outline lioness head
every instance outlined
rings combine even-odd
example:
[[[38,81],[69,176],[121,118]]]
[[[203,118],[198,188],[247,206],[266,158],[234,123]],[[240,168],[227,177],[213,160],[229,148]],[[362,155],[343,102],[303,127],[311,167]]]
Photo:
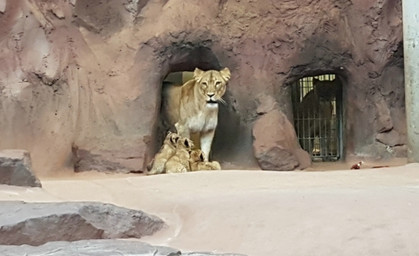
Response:
[[[205,98],[207,106],[214,107],[218,106],[218,101],[224,102],[222,98],[226,90],[226,85],[231,75],[229,68],[225,68],[220,71],[213,70],[203,71],[197,68],[196,68],[194,72],[194,80],[196,81],[196,85],[201,95]]]

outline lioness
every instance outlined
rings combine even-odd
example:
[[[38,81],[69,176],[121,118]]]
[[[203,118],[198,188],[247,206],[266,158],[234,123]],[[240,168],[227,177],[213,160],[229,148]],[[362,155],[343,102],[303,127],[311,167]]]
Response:
[[[192,150],[190,154],[190,158],[189,163],[190,161],[190,167],[191,171],[208,170],[221,170],[221,167],[219,163],[220,162],[214,161],[209,162],[204,160],[204,157],[202,151],[198,149],[194,150]]]
[[[204,154],[205,161],[209,161],[208,160],[215,131],[218,121],[218,103],[223,101],[222,97],[226,90],[226,85],[231,76],[229,68],[225,68],[220,71],[213,70],[205,71],[195,68],[193,79],[180,86],[169,85],[163,87],[163,93],[162,110],[166,118],[170,125],[175,127],[180,136],[189,138],[193,135],[195,144],[200,146]]]
[[[175,154],[168,160],[165,166],[165,169],[166,173],[181,173],[190,171],[189,159],[190,157],[190,152],[194,146],[193,142],[190,139],[186,138],[179,138],[178,142],[177,140],[176,150]]]
[[[151,170],[147,173],[148,175],[159,174],[164,172],[166,163],[176,152],[177,143],[179,139],[180,138],[178,134],[169,131],[166,137],[160,150],[155,156],[155,157],[149,165],[150,167],[151,165]]]

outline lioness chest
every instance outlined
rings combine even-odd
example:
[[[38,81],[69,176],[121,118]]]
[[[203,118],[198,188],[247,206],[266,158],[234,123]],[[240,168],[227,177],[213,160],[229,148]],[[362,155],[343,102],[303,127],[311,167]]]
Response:
[[[215,109],[216,108],[212,109],[201,111],[192,115],[187,119],[186,120],[186,126],[193,132],[198,132],[214,130],[216,128],[217,124],[217,119],[218,109],[219,108]]]

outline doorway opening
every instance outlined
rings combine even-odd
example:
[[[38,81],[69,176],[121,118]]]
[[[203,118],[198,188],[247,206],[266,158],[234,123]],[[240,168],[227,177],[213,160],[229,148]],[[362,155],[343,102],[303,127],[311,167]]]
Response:
[[[158,100],[160,103],[159,110],[152,143],[153,148],[152,152],[153,156],[160,148],[168,131],[176,132],[176,129],[172,123],[169,116],[167,116],[164,110],[163,105],[167,96],[165,90],[166,86],[174,87],[180,86],[193,79],[195,67],[205,71],[208,70],[220,70],[221,67],[217,58],[210,48],[199,46],[195,47],[191,46],[173,49],[173,54],[170,59],[166,62],[167,66],[163,69],[165,74],[161,76],[160,92],[160,96]],[[210,158],[219,161],[222,160],[213,155],[219,151],[219,147],[215,145],[215,142],[225,128],[218,125],[215,134]],[[224,108],[230,104],[228,98],[223,97],[226,101],[226,106],[222,104],[219,104],[219,112],[223,112]],[[195,142],[195,147],[199,148],[199,145],[196,134],[191,134],[191,139]],[[221,116],[219,118],[219,124],[225,118]]]
[[[299,142],[302,148],[310,154],[313,161],[336,161],[341,159],[343,150],[342,113],[342,82],[336,74],[321,74],[321,75],[302,77],[292,84],[292,100],[294,121],[294,125]]]

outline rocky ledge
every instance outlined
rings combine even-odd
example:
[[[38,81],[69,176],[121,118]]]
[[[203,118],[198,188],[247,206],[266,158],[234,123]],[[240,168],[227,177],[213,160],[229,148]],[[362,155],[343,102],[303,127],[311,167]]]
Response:
[[[133,256],[211,256],[245,256],[240,254],[220,254],[201,252],[183,252],[169,247],[157,246],[153,246],[143,242],[122,240],[81,240],[83,241],[69,242],[50,242],[40,246],[31,246],[27,245],[15,246],[0,246],[0,250],[4,256],[19,256],[23,255],[30,256],[38,256],[45,255],[54,256],[89,255],[111,256],[118,255],[122,256],[126,255]]]
[[[0,215],[0,244],[7,245],[20,245],[24,244],[33,245],[40,245],[52,241],[71,241],[91,239],[140,238],[144,236],[151,235],[165,226],[165,224],[160,218],[145,213],[141,211],[124,208],[113,205],[93,202],[38,203],[10,202],[1,202]]]
[[[160,246],[153,246],[137,240],[116,240],[122,238],[138,238],[153,234],[167,225],[160,218],[145,213],[141,211],[124,208],[109,204],[94,202],[35,203],[28,203],[16,201],[10,202],[1,202],[0,215],[0,251],[2,256],[16,256],[20,255],[35,256],[48,255],[52,256],[83,255],[98,255],[105,256],[118,255],[143,256],[147,255],[160,256],[179,256],[183,255],[196,256],[216,255],[231,256],[241,256],[238,254],[216,254],[208,252],[182,252],[176,249]]]

